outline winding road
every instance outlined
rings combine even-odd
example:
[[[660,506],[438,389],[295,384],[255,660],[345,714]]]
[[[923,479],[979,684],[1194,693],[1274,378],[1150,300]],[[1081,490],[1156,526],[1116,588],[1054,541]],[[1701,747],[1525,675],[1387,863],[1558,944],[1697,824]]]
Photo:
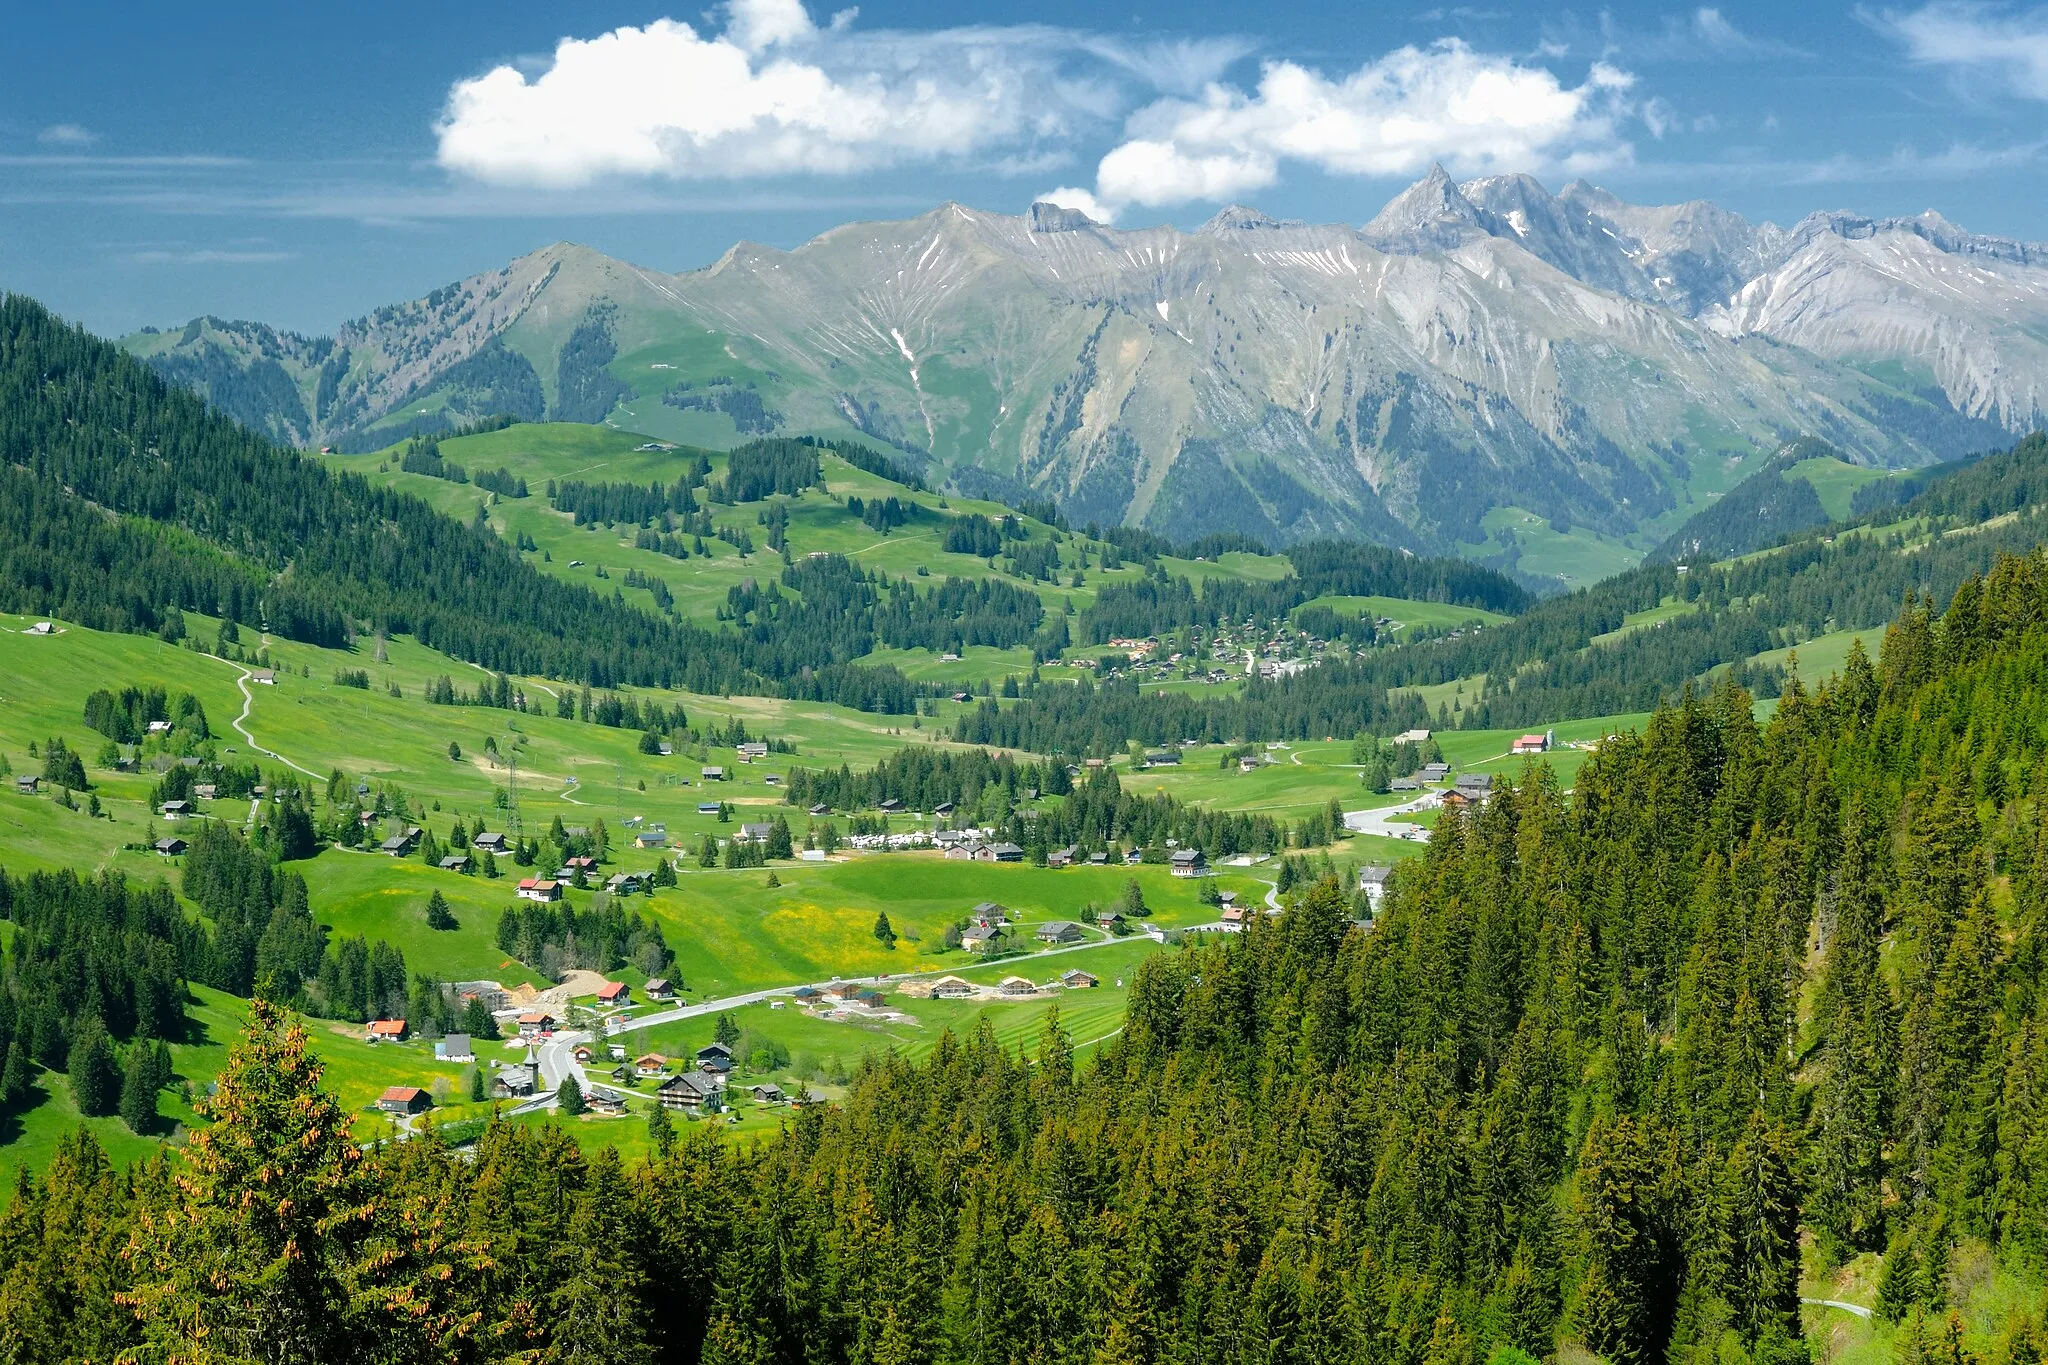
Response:
[[[1392,823],[1392,817],[1434,808],[1441,804],[1441,792],[1428,792],[1408,802],[1396,806],[1346,812],[1344,816],[1345,827],[1353,832],[1423,842],[1428,842],[1430,834],[1428,827],[1406,822]]]
[[[537,1094],[508,1111],[514,1115],[554,1108],[556,1101],[555,1091],[565,1077],[573,1074],[586,1094],[593,1086],[623,1094],[605,1080],[593,1083],[586,1068],[575,1061],[574,1049],[587,1043],[595,1047],[602,1041],[587,1030],[557,1032],[536,1046],[539,1073]],[[823,987],[845,979],[836,977],[832,982],[795,983],[681,1005],[647,1016],[622,1020],[619,1033],[636,1031],[714,1014],[790,995],[805,983]],[[1099,937],[1083,943],[1047,949],[1016,960],[1019,965],[1062,955],[1099,949],[1120,942],[1116,937],[1098,930]],[[927,971],[890,974],[871,979],[878,984],[898,983],[947,973]],[[1212,931],[1222,927],[1220,923],[1180,927],[1182,932]]]
[[[233,661],[220,659],[212,654],[201,657],[215,658],[238,671],[237,686],[244,700],[240,714],[231,723],[232,727],[254,751],[282,763],[307,776],[320,779],[323,775],[261,745],[245,725],[253,709],[253,695],[250,689],[252,671]]]

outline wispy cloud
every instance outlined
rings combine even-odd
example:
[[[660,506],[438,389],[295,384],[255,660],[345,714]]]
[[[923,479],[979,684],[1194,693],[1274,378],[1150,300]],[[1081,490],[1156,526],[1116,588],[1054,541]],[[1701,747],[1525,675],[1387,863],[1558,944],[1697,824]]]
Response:
[[[1717,6],[1700,6],[1688,14],[1667,16],[1654,28],[1634,28],[1604,10],[1591,25],[1571,13],[1545,24],[1538,51],[1555,56],[1578,53],[1634,63],[1694,62],[1749,62],[1811,59],[1813,54],[1797,45],[1743,30]]]
[[[197,249],[183,250],[149,249],[128,253],[124,259],[133,264],[144,265],[191,266],[206,265],[242,265],[279,263],[297,259],[297,252],[278,250]]]
[[[81,125],[73,123],[57,123],[44,128],[37,134],[37,141],[43,145],[80,147],[91,145],[98,140],[97,135]]]
[[[1900,43],[1911,61],[1964,76],[1994,79],[2001,89],[2032,99],[2048,100],[2048,8],[2017,11],[1987,5],[1942,1],[1911,11],[1861,12],[1865,20]]]

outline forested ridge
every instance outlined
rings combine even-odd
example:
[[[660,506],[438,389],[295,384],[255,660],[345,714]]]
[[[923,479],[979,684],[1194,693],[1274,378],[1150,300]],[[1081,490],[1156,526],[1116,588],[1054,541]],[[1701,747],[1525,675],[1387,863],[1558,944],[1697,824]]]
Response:
[[[0,301],[0,597],[16,609],[51,613],[105,630],[164,630],[182,609],[216,614],[325,646],[345,645],[353,628],[412,634],[425,644],[496,672],[573,679],[595,686],[684,687],[697,692],[768,691],[899,712],[912,708],[917,690],[893,670],[837,667],[786,678],[765,677],[775,658],[738,637],[658,617],[539,572],[490,531],[445,517],[417,498],[324,467],[245,430],[109,344],[67,326],[32,301],[15,294]]]
[[[701,1128],[642,1164],[582,1152],[563,1130],[495,1125],[461,1161],[431,1137],[360,1151],[290,1016],[261,1001],[191,1143],[121,1177],[83,1134],[0,1215],[0,1348],[10,1359],[555,1360],[758,1362],[1385,1362],[1468,1365],[1503,1347],[1545,1357],[1572,1343],[1630,1365],[1798,1365],[1812,1358],[1798,1314],[1802,1238],[1819,1267],[1863,1251],[1886,1253],[1879,1304],[1915,1361],[2037,1361],[2048,1341],[2027,1313],[1965,1329],[1945,1313],[1957,1244],[1972,1238],[2029,1276],[2048,1258],[2048,827],[2048,554],[1966,581],[1945,614],[1911,602],[1874,663],[1859,654],[1819,693],[1791,683],[1767,725],[1738,688],[1684,698],[1589,759],[1568,796],[1537,766],[1473,816],[1447,814],[1367,929],[1333,881],[1298,890],[1287,912],[1218,942],[1153,957],[1137,973],[1123,1030],[1078,1067],[1055,1015],[1029,1060],[978,1034],[943,1038],[925,1062],[871,1056],[840,1103],[797,1113],[777,1140],[731,1147]]]
[[[1377,650],[1223,698],[1146,694],[1134,681],[1080,689],[1038,688],[999,715],[991,705],[955,722],[955,737],[965,742],[1027,747],[1040,752],[1106,752],[1128,735],[1156,744],[1177,738],[1234,741],[1395,732],[1418,723],[1481,729],[1542,725],[1564,717],[1648,712],[1709,671],[1729,667],[1738,682],[1771,696],[1784,684],[1786,668],[1743,661],[1833,631],[1882,627],[1910,592],[1944,602],[1965,579],[1986,572],[2000,555],[2025,552],[2040,542],[2048,492],[2048,436],[2036,433],[2009,451],[1952,467],[1907,502],[1802,534],[1776,549],[1723,563],[1647,564],[1568,595],[1539,602],[1509,622],[1398,648]],[[1106,591],[1075,628],[1085,639],[1134,626],[1151,609],[1175,619],[1221,620],[1179,583],[1148,582]],[[1409,689],[1470,679],[1461,712],[1426,715]],[[1287,591],[1293,579],[1270,585],[1204,585],[1220,606]],[[1624,631],[1628,617],[1674,600],[1690,608],[1651,627]]]

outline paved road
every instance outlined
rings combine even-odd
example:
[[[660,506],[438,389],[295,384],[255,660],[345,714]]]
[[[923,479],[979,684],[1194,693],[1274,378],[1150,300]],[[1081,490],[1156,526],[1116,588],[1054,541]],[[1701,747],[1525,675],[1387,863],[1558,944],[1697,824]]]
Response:
[[[284,764],[310,777],[319,778],[324,776],[261,745],[246,727],[253,705],[253,695],[250,690],[249,681],[252,676],[252,671],[228,660],[219,660],[238,671],[237,686],[243,698],[243,705],[240,715],[231,722],[232,728],[257,752]]]
[[[1353,832],[1427,842],[1430,832],[1427,827],[1410,823],[1390,823],[1392,816],[1413,813],[1437,807],[1441,802],[1441,793],[1429,792],[1398,806],[1346,812],[1344,816],[1345,827]]]
[[[1860,1318],[1867,1320],[1873,1316],[1873,1309],[1844,1301],[1801,1297],[1801,1304],[1831,1307],[1845,1311]]]
[[[587,1043],[595,1047],[601,1042],[589,1031],[560,1031],[537,1046],[540,1087],[534,1097],[507,1111],[514,1115],[552,1108],[555,1104],[555,1091],[564,1077],[573,1074],[587,1093],[593,1084],[587,1069],[575,1061],[574,1048]],[[621,1021],[620,1033],[660,1026],[735,1009],[779,997],[789,996],[804,983],[822,987],[832,982],[795,983],[678,1006],[657,1013]],[[1120,941],[1114,936],[1097,929],[1098,939],[1039,952],[1014,960],[1019,966],[1066,954],[1094,950]],[[947,974],[943,972],[905,972],[867,979],[882,985]],[[1213,931],[1223,927],[1218,923],[1183,927],[1185,932]],[[614,1089],[607,1081],[597,1081],[597,1086]]]

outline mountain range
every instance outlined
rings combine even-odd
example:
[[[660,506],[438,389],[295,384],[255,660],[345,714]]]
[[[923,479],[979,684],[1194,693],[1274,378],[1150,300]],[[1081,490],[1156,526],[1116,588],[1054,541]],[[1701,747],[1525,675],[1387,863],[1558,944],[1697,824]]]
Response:
[[[1361,227],[1285,222],[1233,205],[1199,228],[1114,229],[1045,202],[1016,217],[948,204],[904,222],[847,224],[788,252],[741,242],[704,270],[667,275],[561,243],[312,337],[208,317],[126,338],[127,347],[246,423],[295,444],[361,450],[493,414],[599,423],[717,447],[766,433],[863,434],[964,493],[1057,502],[1074,522],[1138,524],[1176,536],[1235,529],[1276,544],[1316,535],[1354,535],[1421,551],[1455,551],[1514,569],[1536,535],[1605,545],[1633,559],[1799,437],[1819,437],[1856,463],[1909,468],[2001,445],[2042,425],[2048,366],[2048,247],[1963,232],[1934,213],[1892,220],[1817,213],[1786,230],[1700,202],[1644,208],[1580,182],[1554,194],[1526,175],[1455,182],[1438,167]]]

